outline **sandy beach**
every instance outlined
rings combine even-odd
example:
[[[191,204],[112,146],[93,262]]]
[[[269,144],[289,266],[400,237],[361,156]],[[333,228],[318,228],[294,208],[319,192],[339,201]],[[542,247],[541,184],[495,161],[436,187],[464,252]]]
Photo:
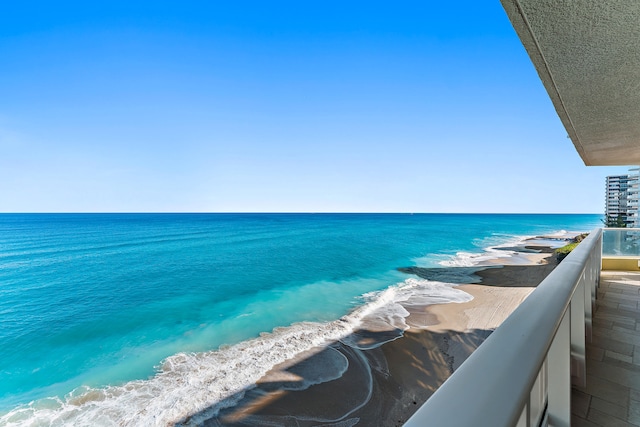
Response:
[[[457,288],[472,295],[474,300],[463,303],[452,303],[409,308],[407,323],[411,328],[403,332],[375,330],[356,331],[359,340],[385,343],[365,350],[339,342],[311,351],[275,368],[258,382],[258,386],[246,392],[236,405],[220,412],[217,417],[207,420],[206,426],[314,426],[321,425],[341,427],[362,426],[401,426],[491,333],[535,288],[555,267],[556,261],[548,248],[536,246],[520,252],[509,258],[500,258],[501,266],[491,261],[483,270],[475,272],[476,283],[462,284]],[[422,278],[432,275],[436,269],[422,269],[414,267],[402,270]],[[402,335],[398,339],[387,341],[392,334]]]

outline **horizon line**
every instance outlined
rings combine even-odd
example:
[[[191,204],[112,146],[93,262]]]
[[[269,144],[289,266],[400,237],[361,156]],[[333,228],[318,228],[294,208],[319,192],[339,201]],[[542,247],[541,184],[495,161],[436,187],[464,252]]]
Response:
[[[0,215],[9,215],[14,214],[18,215],[59,214],[263,214],[307,214],[311,215],[334,214],[382,214],[405,215],[425,215],[434,214],[457,215],[600,215],[604,216],[604,213],[582,212],[448,212],[442,211],[426,212],[394,211],[396,212],[370,211],[40,211],[23,212],[15,211],[9,212],[0,212]]]

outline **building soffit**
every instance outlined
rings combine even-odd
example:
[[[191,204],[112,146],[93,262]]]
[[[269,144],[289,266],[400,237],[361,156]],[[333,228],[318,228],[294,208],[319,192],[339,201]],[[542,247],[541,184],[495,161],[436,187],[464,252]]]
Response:
[[[503,6],[532,61],[574,146],[586,165],[625,165],[640,164],[640,0],[501,0]]]

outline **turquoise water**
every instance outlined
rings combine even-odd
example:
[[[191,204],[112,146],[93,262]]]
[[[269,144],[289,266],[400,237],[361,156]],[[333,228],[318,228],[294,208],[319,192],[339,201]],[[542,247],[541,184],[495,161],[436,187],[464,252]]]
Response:
[[[403,282],[409,277],[395,269],[415,265],[431,267],[449,263],[465,265],[488,247],[513,242],[523,237],[561,231],[587,231],[600,226],[600,215],[388,214],[1,214],[0,225],[0,414],[10,412],[14,421],[26,422],[32,417],[52,417],[75,396],[91,390],[154,378],[159,371],[176,370],[175,366],[203,352],[242,342],[247,346],[257,346],[259,334],[294,324],[298,331],[312,329],[335,320],[373,298],[371,294]],[[122,400],[128,388],[114,393]],[[259,359],[251,363],[267,365],[271,361]],[[172,387],[169,379],[156,387]],[[295,352],[294,346],[281,352]],[[291,345],[289,339],[278,347]],[[35,400],[30,406],[14,409]],[[311,327],[299,322],[315,322]],[[0,424],[10,424],[7,416]],[[152,387],[143,381],[141,387]]]

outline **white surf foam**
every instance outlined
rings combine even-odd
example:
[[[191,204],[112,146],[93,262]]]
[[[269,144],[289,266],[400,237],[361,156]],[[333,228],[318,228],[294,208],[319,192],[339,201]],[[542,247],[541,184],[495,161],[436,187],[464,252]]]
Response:
[[[471,267],[481,265],[486,262],[502,258],[509,258],[516,254],[516,251],[503,250],[495,248],[487,248],[484,252],[480,253],[462,252],[458,252],[453,259],[441,261],[440,264],[446,267]]]
[[[132,381],[122,385],[97,389],[85,387],[77,389],[63,398],[47,398],[18,407],[0,417],[0,426],[72,425],[77,426],[137,426],[196,425],[214,416],[222,409],[238,402],[251,387],[272,368],[305,351],[340,340],[357,348],[372,348],[402,335],[397,333],[384,336],[368,346],[359,346],[357,342],[348,342],[355,331],[372,326],[388,331],[403,331],[409,328],[405,320],[409,313],[405,307],[440,303],[469,301],[473,297],[450,284],[411,278],[404,282],[380,292],[365,295],[366,303],[336,321],[325,323],[304,322],[276,329],[257,338],[209,352],[176,354],[163,361],[155,376],[147,380]],[[308,384],[300,384],[304,389]]]
[[[555,232],[550,233],[540,236],[514,236],[501,243],[486,247],[482,252],[459,252],[454,256],[449,259],[438,262],[440,265],[448,267],[470,267],[484,265],[490,265],[492,261],[503,258],[512,258],[520,252],[509,249],[528,246],[543,246],[556,247],[563,246],[564,242],[580,234],[579,232],[570,232],[566,230],[560,230]]]

